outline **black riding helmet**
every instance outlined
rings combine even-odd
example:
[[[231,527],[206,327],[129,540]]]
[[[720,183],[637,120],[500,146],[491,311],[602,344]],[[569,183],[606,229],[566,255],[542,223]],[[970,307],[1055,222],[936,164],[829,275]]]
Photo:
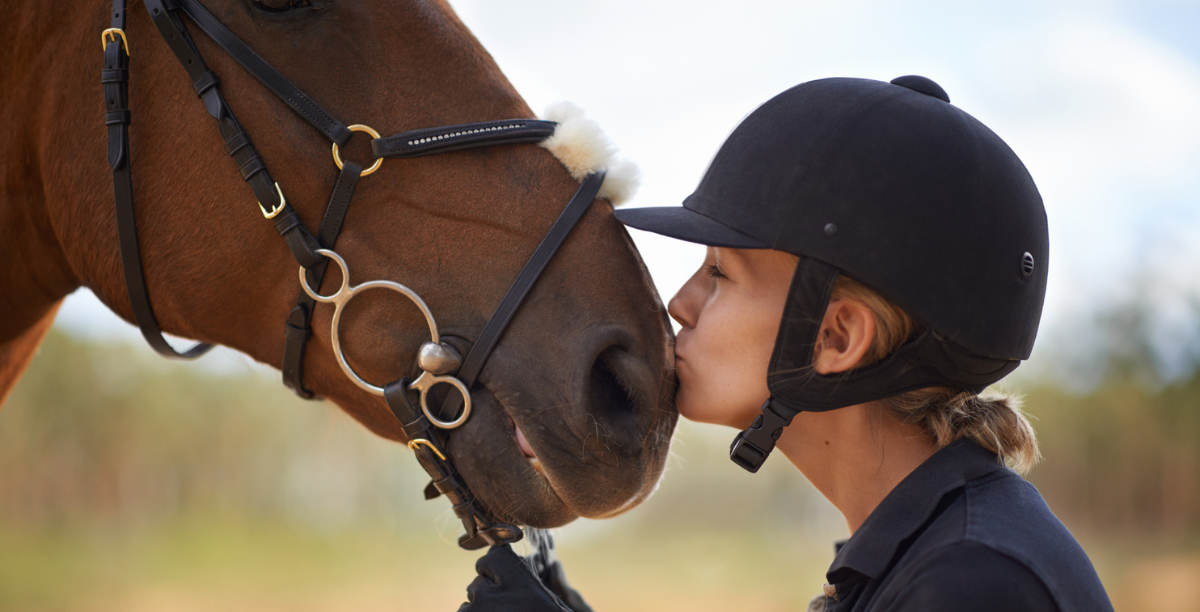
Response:
[[[744,119],[722,146],[695,191],[681,206],[619,210],[616,217],[628,226],[710,246],[786,251],[799,257],[770,365],[767,385],[772,395],[754,424],[734,439],[730,458],[750,472],[757,471],[783,430],[800,411],[825,411],[931,386],[944,386],[977,393],[1008,374],[1030,355],[1041,315],[1047,279],[1048,237],[1045,211],[1037,187],[1016,154],[989,128],[951,104],[945,90],[928,78],[907,75],[888,82],[837,77],[804,83],[775,96]],[[810,370],[817,333],[838,274],[846,274],[902,308],[918,322],[924,331],[877,364],[824,377]]]

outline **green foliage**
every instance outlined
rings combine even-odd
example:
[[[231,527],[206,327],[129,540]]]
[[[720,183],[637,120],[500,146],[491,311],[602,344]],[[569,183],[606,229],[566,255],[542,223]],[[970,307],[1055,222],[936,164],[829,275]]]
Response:
[[[1129,378],[1117,378],[1082,396],[1052,388],[1039,388],[1028,395],[1026,410],[1036,418],[1035,424],[1045,459],[1031,477],[1055,510],[1089,531],[1179,535],[1200,533],[1200,370],[1188,378],[1158,389],[1150,389]]]
[[[174,518],[200,509],[232,515],[326,523],[359,519],[362,515],[387,516],[397,508],[414,509],[423,478],[411,464],[407,449],[373,437],[330,404],[295,399],[276,382],[250,370],[218,376],[196,365],[161,361],[140,347],[82,342],[54,331],[0,413],[0,520],[36,527],[89,523],[131,526]]]

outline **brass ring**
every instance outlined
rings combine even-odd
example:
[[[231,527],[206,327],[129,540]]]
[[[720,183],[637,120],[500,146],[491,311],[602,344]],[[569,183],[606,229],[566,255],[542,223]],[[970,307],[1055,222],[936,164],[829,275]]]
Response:
[[[348,125],[348,130],[369,133],[374,139],[380,138],[380,134],[371,127],[361,124]],[[339,170],[343,168],[343,162],[340,156],[339,147],[335,141],[332,146],[332,154],[336,165]],[[361,172],[360,177],[369,175],[376,171],[382,164],[383,158],[377,158],[373,165]]]
[[[415,439],[407,443],[408,447],[415,452],[419,446],[424,445],[433,451],[441,460],[446,461],[446,458],[432,443],[425,439]]]
[[[106,49],[107,44],[110,39],[115,42],[117,35],[119,35],[124,47],[127,56],[130,56],[128,42],[125,34],[123,30],[119,28],[110,28],[102,31],[102,48]]]

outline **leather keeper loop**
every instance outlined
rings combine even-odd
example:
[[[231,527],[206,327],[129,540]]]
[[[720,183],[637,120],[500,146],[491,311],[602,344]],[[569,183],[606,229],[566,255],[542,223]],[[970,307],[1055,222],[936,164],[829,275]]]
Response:
[[[242,164],[240,171],[244,180],[248,181],[256,174],[266,169],[265,165],[260,157],[255,155]]]
[[[275,228],[282,237],[302,223],[295,211],[288,205],[282,213],[275,218]]]
[[[106,125],[129,124],[131,121],[131,114],[129,110],[122,109],[122,110],[109,111],[105,113]]]
[[[224,142],[230,156],[234,155],[243,148],[252,144],[247,132],[241,131],[234,134]]]
[[[298,327],[289,323],[285,323],[285,337],[289,340],[299,342],[307,342],[311,337],[313,333],[311,327]]]
[[[465,499],[462,503],[451,506],[458,518],[473,518],[475,511],[473,499]]]
[[[296,224],[288,230],[281,233],[286,242],[289,249],[300,266],[310,268],[320,265],[328,260],[315,252],[319,247],[316,241],[296,216]]]
[[[127,83],[129,71],[124,68],[118,68],[116,69],[108,69],[102,70],[102,83]]]
[[[219,84],[219,79],[215,73],[210,70],[202,75],[193,82],[193,88],[198,96],[202,96],[207,90]]]

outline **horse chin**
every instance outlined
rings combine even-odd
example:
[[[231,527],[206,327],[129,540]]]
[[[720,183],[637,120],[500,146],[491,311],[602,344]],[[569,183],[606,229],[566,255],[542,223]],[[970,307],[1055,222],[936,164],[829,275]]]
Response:
[[[546,397],[532,389],[520,389],[529,379],[512,380],[517,387],[510,388],[493,380],[482,380],[484,388],[472,394],[474,409],[470,420],[449,435],[448,449],[457,468],[477,499],[498,519],[542,528],[562,526],[578,517],[605,518],[616,516],[636,506],[651,495],[661,474],[675,420],[673,411],[649,409],[634,411],[658,416],[646,419],[630,416],[616,422],[602,415],[569,403],[555,408],[527,405],[523,398]],[[667,386],[663,392],[669,394],[674,386]]]
[[[472,394],[473,412],[469,420],[449,435],[447,450],[452,460],[473,494],[492,515],[501,520],[543,528],[558,527],[579,517],[560,497],[546,475],[546,465],[539,460],[531,461],[520,449],[515,438],[513,421],[492,392],[485,389]]]

